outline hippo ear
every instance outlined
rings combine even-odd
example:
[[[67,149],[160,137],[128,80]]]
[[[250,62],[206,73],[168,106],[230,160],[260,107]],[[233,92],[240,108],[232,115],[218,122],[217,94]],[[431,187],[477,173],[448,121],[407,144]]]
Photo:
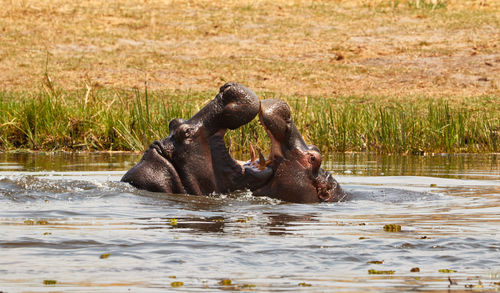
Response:
[[[176,119],[171,120],[169,124],[169,128],[170,136],[172,136],[177,143],[185,143],[191,140],[194,135],[195,135],[196,131],[195,127],[188,123],[186,123],[186,120],[178,118],[174,118]]]
[[[174,134],[172,133],[182,124],[186,122],[186,120],[178,118],[174,118],[176,119],[171,120],[169,124],[169,130],[170,134]]]
[[[192,141],[193,137],[196,136],[196,128],[191,125],[187,123],[183,123],[185,124],[181,124],[176,128],[174,134],[173,132],[174,139],[177,143],[181,143],[188,144]]]

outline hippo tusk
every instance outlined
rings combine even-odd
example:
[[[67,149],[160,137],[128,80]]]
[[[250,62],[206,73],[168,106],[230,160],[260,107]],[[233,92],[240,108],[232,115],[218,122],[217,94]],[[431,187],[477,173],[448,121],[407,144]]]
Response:
[[[267,167],[266,160],[264,156],[260,150],[259,151],[259,170],[263,170]]]
[[[249,146],[250,150],[250,155],[251,157],[250,162],[255,162],[256,160],[256,155],[255,150],[252,143],[250,142]]]

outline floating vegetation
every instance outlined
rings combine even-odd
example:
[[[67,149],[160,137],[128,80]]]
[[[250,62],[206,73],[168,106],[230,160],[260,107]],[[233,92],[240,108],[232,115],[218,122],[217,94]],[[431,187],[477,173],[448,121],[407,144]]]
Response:
[[[420,269],[417,267],[413,267],[415,268],[411,268],[410,272],[420,272]]]
[[[224,279],[220,281],[219,284],[223,286],[228,286],[232,285],[232,281],[229,279]]]
[[[44,280],[43,283],[45,285],[56,285],[57,283],[57,281],[55,280]]]
[[[256,285],[252,284],[243,284],[239,287],[247,289],[251,289],[256,287]]]
[[[172,282],[171,285],[171,287],[178,288],[176,287],[181,287],[185,284],[183,282],[177,281],[176,282]]]
[[[405,99],[391,100],[387,97],[373,98],[366,104],[367,97],[318,97],[276,96],[287,101],[292,109],[294,122],[308,142],[317,145],[321,151],[371,151],[389,153],[464,152],[499,152],[500,128],[499,109],[495,102],[496,97],[463,98],[461,102],[450,102],[446,100],[412,97]],[[34,93],[17,93],[0,91],[0,150],[24,149],[41,150],[118,150],[143,151],[153,141],[168,136],[168,122],[177,117],[187,119],[199,110],[215,92],[176,92],[96,89],[92,94],[92,103],[85,101],[86,90],[67,91],[56,89]],[[250,141],[259,149],[268,148],[268,137],[256,120],[227,134],[226,140],[234,152],[247,152]],[[265,94],[266,98],[276,97],[271,94]]]
[[[400,232],[401,230],[401,226],[396,224],[388,224],[384,225],[384,231],[389,232]]]
[[[383,259],[382,261],[369,261],[366,263],[371,264],[383,264],[384,263]]]
[[[167,278],[177,279],[176,278],[176,276],[174,275],[172,275]]]
[[[178,224],[178,220],[174,218],[170,219],[170,225],[172,226],[176,226]]]
[[[52,233],[50,232],[44,232],[43,235],[45,236],[49,235],[52,235]]]
[[[311,287],[312,285],[308,283],[302,282],[298,284],[298,286],[305,287]]]
[[[395,271],[393,270],[381,270],[369,269],[368,272],[370,274],[391,274],[391,275],[395,273]]]
[[[439,269],[438,272],[443,273],[454,273],[457,271],[450,269]]]
[[[236,222],[241,223],[246,223],[252,220],[252,217],[247,217],[243,218],[238,218],[236,221]]]
[[[105,253],[100,255],[100,259],[107,259],[110,255],[110,253]]]
[[[35,221],[30,219],[24,221],[24,224],[29,225],[48,225],[49,223],[48,221],[44,220],[39,220]]]

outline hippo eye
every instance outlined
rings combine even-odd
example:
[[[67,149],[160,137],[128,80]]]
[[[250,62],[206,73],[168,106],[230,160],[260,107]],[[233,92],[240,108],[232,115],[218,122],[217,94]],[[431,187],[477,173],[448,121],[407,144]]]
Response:
[[[186,128],[183,134],[184,134],[184,138],[188,138],[192,137],[194,133],[194,129],[191,127],[187,128]]]
[[[185,142],[191,140],[189,139],[195,135],[195,129],[185,124],[184,124],[180,126],[179,127],[175,133],[175,140],[180,143]]]
[[[315,162],[316,160],[315,156],[314,155],[310,155],[309,158],[309,163],[311,163],[311,164]]]

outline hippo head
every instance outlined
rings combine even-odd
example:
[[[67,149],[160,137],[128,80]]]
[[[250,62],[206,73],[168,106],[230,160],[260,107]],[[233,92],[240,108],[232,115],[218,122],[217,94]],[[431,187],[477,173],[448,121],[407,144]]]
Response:
[[[140,189],[162,192],[197,194],[198,195],[216,192],[226,192],[241,189],[255,189],[265,184],[272,177],[272,168],[266,168],[262,170],[243,165],[232,159],[224,143],[224,135],[228,129],[235,129],[251,121],[258,114],[260,107],[259,98],[250,90],[239,83],[228,83],[221,87],[216,97],[197,113],[188,120],[174,119],[169,123],[169,136],[162,140],[153,142],[142,158],[140,162],[125,174],[121,181],[127,182]]]
[[[330,172],[321,169],[321,155],[317,147],[306,144],[293,122],[288,104],[280,100],[262,100],[259,115],[260,122],[264,127],[271,141],[271,149],[268,163],[274,171],[274,175],[266,185],[254,191],[255,195],[268,196],[290,202],[303,203],[326,202],[333,202],[341,200],[346,196]]]

